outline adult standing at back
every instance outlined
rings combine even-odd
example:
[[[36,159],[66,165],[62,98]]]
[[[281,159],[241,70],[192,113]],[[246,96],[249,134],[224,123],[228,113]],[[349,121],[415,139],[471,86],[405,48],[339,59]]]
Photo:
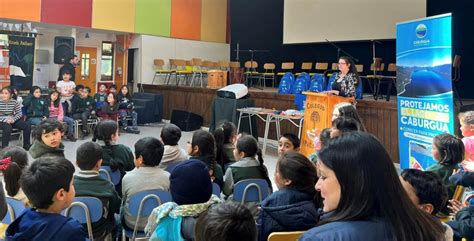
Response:
[[[349,57],[343,56],[339,58],[338,65],[338,70],[340,71],[335,74],[335,81],[331,84],[331,89],[328,93],[344,97],[356,97],[356,88],[360,83],[360,79],[357,73],[357,70],[352,60]]]
[[[75,69],[79,61],[79,59],[77,55],[72,55],[69,59],[69,61],[62,66],[59,71],[58,81],[62,80],[62,77],[64,73],[68,71],[69,72],[71,76],[70,80],[73,81],[75,81]]]

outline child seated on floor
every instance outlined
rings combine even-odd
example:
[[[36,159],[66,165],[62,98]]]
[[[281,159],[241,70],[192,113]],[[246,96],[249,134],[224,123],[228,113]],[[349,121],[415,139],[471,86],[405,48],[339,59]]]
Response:
[[[173,169],[169,177],[171,197],[173,201],[165,203],[154,209],[148,220],[145,230],[147,234],[151,236],[150,241],[194,240],[194,233],[196,221],[201,214],[220,201],[218,197],[212,194],[212,184],[207,166],[202,162],[198,160],[189,160],[180,163]]]
[[[234,156],[237,161],[233,164],[229,166],[224,176],[224,186],[222,191],[224,195],[228,196],[232,195],[234,186],[237,182],[248,179],[265,179],[267,182],[270,190],[272,189],[272,185],[270,180],[269,180],[267,168],[265,167],[264,162],[261,151],[258,146],[258,143],[254,137],[250,135],[245,135],[237,137],[236,146],[234,150]],[[257,155],[258,159],[255,158]]]
[[[28,156],[26,151],[22,148],[18,146],[9,146],[2,150],[0,154],[0,170],[3,176],[5,196],[21,201],[25,206],[29,206],[29,202],[28,199],[21,188],[19,182],[23,170],[27,167],[28,163]]]
[[[48,118],[49,116],[49,110],[48,108],[49,104],[41,95],[41,88],[37,86],[33,86],[30,91],[30,94],[24,99],[23,103],[26,108],[26,114],[28,123],[32,125],[37,125],[43,120]]]
[[[251,213],[244,205],[233,202],[224,202],[215,205],[207,210],[206,212],[202,213],[196,223],[195,230],[195,241],[237,241],[241,240],[252,241],[257,241],[257,232],[255,222]]]
[[[225,169],[226,166],[231,164],[235,162],[235,159],[233,155],[234,145],[235,139],[237,135],[237,131],[235,125],[231,122],[225,121],[214,130],[214,137],[216,144],[216,162],[222,166]]]
[[[128,209],[130,198],[132,195],[141,191],[150,190],[159,190],[168,191],[170,186],[169,173],[158,167],[162,158],[164,150],[164,146],[158,139],[151,137],[145,137],[138,140],[135,145],[135,168],[124,176],[122,182],[122,192],[124,204],[124,225],[130,228],[135,227],[136,218],[131,215]],[[140,219],[138,223],[138,229],[143,230],[147,221],[146,219]]]
[[[287,152],[298,152],[300,147],[300,140],[297,135],[290,133],[284,133],[280,138],[278,142],[278,155],[281,156]]]
[[[121,204],[121,200],[113,185],[110,181],[103,178],[98,174],[102,163],[102,148],[99,144],[92,142],[85,142],[76,150],[76,163],[80,170],[74,177],[74,185],[76,193],[75,197],[86,196],[99,198],[102,201],[104,213],[102,217],[96,222],[92,223],[93,235],[94,238],[99,240],[105,237],[115,229],[115,222],[114,213],[119,213]],[[88,227],[84,225],[85,230]]]
[[[448,199],[448,195],[446,187],[444,186],[441,178],[435,173],[427,171],[425,172],[415,169],[404,169],[400,176],[400,181],[405,191],[410,199],[416,206],[430,214],[435,215],[444,208]],[[448,225],[444,224],[446,229],[445,236],[445,240],[453,240],[453,230]]]
[[[63,125],[56,119],[46,119],[41,122],[35,129],[32,136],[36,140],[34,140],[33,144],[29,150],[29,152],[34,159],[45,156],[51,156],[64,157],[64,146],[61,141],[62,141]]]
[[[78,119],[82,121],[82,134],[83,138],[87,136],[89,134],[88,129],[88,120],[91,116],[91,115],[94,110],[94,108],[95,104],[93,99],[90,95],[89,97],[90,91],[91,91],[89,87],[84,87],[84,89],[80,92],[80,96],[79,98],[75,98],[72,102],[72,115],[73,119],[78,120]]]
[[[34,161],[25,171],[22,175],[20,181],[20,186],[30,201],[34,208],[27,209],[18,216],[9,226],[6,232],[6,240],[25,240],[38,241],[42,240],[59,241],[82,241],[86,240],[87,235],[82,226],[79,222],[72,218],[61,215],[61,212],[68,207],[73,202],[75,195],[75,191],[73,183],[74,166],[71,162],[62,157],[56,157],[51,156],[40,158]]]
[[[167,170],[171,166],[175,165],[179,162],[186,160],[189,158],[185,150],[179,147],[178,143],[181,137],[181,129],[174,124],[169,124],[165,125],[162,130],[160,137],[164,145],[164,150],[163,157],[159,165],[163,170]]]

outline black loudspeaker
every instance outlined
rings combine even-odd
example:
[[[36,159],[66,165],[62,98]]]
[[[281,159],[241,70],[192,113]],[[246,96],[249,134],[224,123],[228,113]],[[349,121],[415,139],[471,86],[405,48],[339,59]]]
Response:
[[[74,38],[70,37],[66,37],[58,36],[54,38],[54,63],[57,64],[64,64],[68,62],[70,58],[74,55],[74,48],[75,42]]]
[[[171,119],[171,123],[175,124],[176,125],[183,131],[192,131],[200,129],[203,123],[203,119],[204,118],[199,115],[190,112],[178,110],[173,110],[172,113]]]

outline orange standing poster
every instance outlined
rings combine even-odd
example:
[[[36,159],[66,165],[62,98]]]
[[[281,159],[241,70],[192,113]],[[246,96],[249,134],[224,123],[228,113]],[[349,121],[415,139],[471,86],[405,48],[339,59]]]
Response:
[[[305,105],[304,118],[304,122],[301,139],[301,144],[300,151],[303,155],[308,156],[315,152],[314,137],[318,138],[321,130],[325,128],[331,127],[333,109],[336,104],[343,102],[354,102],[354,98],[350,97],[343,97],[319,93],[307,92],[303,92],[307,97]]]

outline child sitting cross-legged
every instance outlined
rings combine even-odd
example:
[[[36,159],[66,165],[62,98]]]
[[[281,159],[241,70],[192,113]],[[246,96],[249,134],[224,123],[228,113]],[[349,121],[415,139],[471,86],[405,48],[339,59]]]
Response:
[[[57,119],[46,119],[41,122],[35,129],[33,133],[34,142],[29,151],[31,155],[34,159],[44,156],[51,156],[64,157],[64,147],[61,141],[62,140],[63,126]]]
[[[61,215],[61,212],[68,207],[73,202],[75,195],[75,191],[73,183],[74,166],[71,162],[62,157],[56,157],[51,156],[40,158],[36,160],[25,170],[20,179],[20,186],[30,201],[34,208],[27,209],[18,216],[13,223],[10,224],[6,232],[6,240],[55,241],[85,241],[87,235],[82,226],[79,222],[72,218]]]
[[[134,227],[136,220],[136,218],[130,215],[128,208],[131,196],[136,193],[147,190],[159,190],[168,191],[170,183],[169,177],[169,173],[158,167],[162,158],[164,149],[163,145],[158,139],[151,137],[145,137],[138,140],[135,145],[135,168],[124,176],[122,182],[122,192],[124,204],[124,215],[125,225],[130,228]],[[143,230],[146,224],[147,219],[140,219],[138,225],[138,230]]]
[[[93,237],[99,239],[105,238],[115,227],[115,222],[114,213],[119,213],[121,204],[121,200],[113,184],[109,181],[99,176],[99,171],[102,161],[102,148],[99,144],[92,142],[85,142],[76,150],[76,164],[81,170],[74,177],[74,185],[76,193],[76,197],[86,196],[99,198],[103,203],[104,214],[100,220],[92,224],[93,232]],[[88,228],[85,225],[84,228]]]

